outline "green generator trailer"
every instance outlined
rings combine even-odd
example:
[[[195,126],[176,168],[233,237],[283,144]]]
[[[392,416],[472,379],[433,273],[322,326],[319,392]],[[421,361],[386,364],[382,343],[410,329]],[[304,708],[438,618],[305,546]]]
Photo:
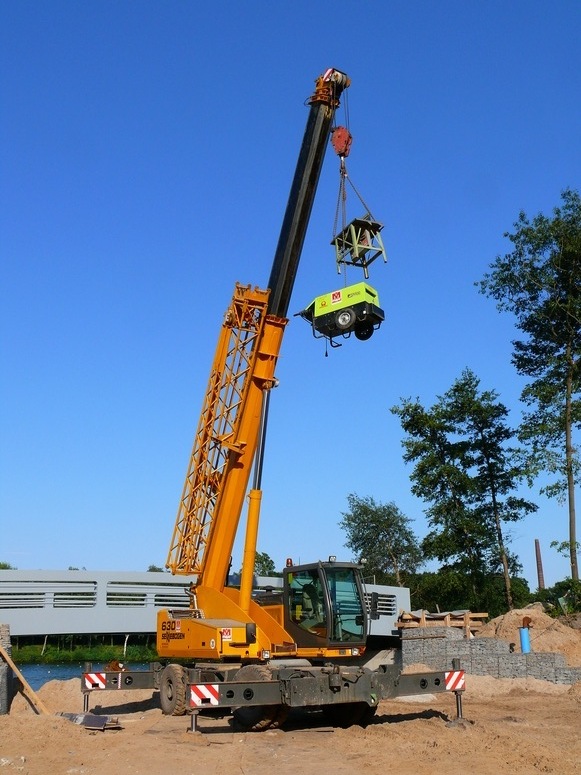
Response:
[[[306,308],[297,314],[309,322],[312,326],[314,335],[328,338],[333,343],[334,338],[339,336],[348,337],[353,332],[358,340],[366,340],[370,338],[375,330],[379,328],[385,317],[384,312],[379,305],[379,299],[377,291],[367,283],[361,282],[316,297]]]

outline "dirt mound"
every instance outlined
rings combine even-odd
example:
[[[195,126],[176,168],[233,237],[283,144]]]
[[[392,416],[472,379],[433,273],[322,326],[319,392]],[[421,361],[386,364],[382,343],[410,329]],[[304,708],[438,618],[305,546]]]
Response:
[[[516,609],[494,619],[481,628],[478,635],[485,637],[496,637],[515,644],[515,652],[521,652],[519,630],[522,626],[525,618],[529,618],[529,633],[532,652],[540,652],[561,653],[570,666],[581,666],[581,631],[570,627],[557,620],[550,617],[543,611],[542,606],[538,604],[522,609]]]
[[[151,690],[124,690],[110,691],[93,691],[90,696],[89,710],[104,714],[112,714],[137,712],[159,707],[158,696]],[[73,678],[68,680],[51,680],[44,684],[36,693],[40,699],[51,713],[83,713],[83,695],[81,691],[80,679]],[[14,697],[10,710],[10,715],[30,714],[34,716],[35,712],[23,695],[19,693]]]

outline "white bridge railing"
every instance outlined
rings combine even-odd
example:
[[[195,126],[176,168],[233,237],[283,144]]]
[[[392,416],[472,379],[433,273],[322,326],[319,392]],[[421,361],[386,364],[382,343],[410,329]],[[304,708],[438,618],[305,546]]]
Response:
[[[23,571],[17,570],[0,570],[0,624],[8,624],[12,636],[64,634],[133,633],[155,633],[157,612],[161,608],[186,608],[189,604],[188,589],[192,578],[156,572]],[[372,592],[377,594],[377,619],[370,619],[370,635],[398,635],[396,624],[399,613],[410,610],[409,589],[365,584],[366,605],[370,611]],[[280,578],[256,577],[256,588],[277,587],[283,583]]]
[[[151,572],[25,571],[0,570],[0,623],[9,624],[11,636],[26,635],[115,633],[155,633],[157,609],[170,607],[185,607],[189,602],[187,591],[191,579],[182,576],[175,577],[167,573]]]

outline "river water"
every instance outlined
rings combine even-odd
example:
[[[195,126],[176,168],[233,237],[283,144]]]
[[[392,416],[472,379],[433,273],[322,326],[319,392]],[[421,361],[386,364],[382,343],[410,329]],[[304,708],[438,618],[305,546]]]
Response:
[[[83,664],[77,664],[51,665],[43,664],[27,664],[18,666],[20,671],[33,690],[37,690],[45,683],[51,680],[67,680],[74,677],[80,678],[83,671]]]

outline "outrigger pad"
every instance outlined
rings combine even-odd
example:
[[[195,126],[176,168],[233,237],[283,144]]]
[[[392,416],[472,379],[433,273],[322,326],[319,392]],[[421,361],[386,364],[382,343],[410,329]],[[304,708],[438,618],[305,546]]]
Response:
[[[346,338],[352,333],[360,340],[367,340],[385,319],[384,311],[379,307],[379,299],[377,291],[365,282],[360,282],[316,297],[305,309],[296,314],[311,323],[315,337],[327,337],[333,345],[333,339],[340,335]]]
[[[123,729],[117,718],[87,713],[79,714],[61,712],[56,714],[66,718],[76,724],[91,730],[97,730],[104,731],[107,729]]]

